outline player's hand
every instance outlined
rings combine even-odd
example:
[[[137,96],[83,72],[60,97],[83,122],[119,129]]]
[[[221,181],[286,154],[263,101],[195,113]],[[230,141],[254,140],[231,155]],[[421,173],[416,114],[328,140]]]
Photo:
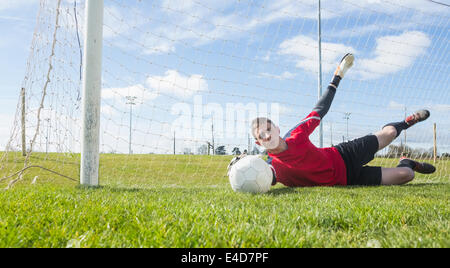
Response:
[[[230,162],[227,168],[227,176],[229,176],[229,173],[233,165],[237,163],[240,160],[247,156],[247,155],[248,154],[244,153],[238,156],[233,158]]]

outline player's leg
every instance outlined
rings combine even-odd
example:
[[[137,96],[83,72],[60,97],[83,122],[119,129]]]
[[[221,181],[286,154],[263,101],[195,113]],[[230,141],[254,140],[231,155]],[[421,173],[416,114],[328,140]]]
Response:
[[[374,135],[370,135],[348,142],[337,145],[336,147],[340,153],[346,165],[347,171],[347,185],[399,185],[407,183],[414,179],[414,172],[428,174],[432,173],[436,170],[432,165],[425,163],[419,163],[410,159],[402,159],[396,168],[387,168],[364,166],[374,159],[374,156],[377,151],[384,148],[400,135],[401,131],[410,127],[418,122],[426,120],[429,116],[429,112],[425,110],[421,110],[408,117],[405,121],[388,124],[379,132]]]
[[[353,177],[348,183],[348,185],[370,186],[389,185],[400,185],[405,184],[413,180],[415,175],[414,171],[410,168],[406,167],[388,168],[377,167],[371,166],[365,166],[360,169],[360,173]]]
[[[374,134],[377,137],[379,146],[378,150],[381,150],[390,144],[396,139],[397,135],[397,131],[395,127],[391,126],[385,126],[382,130]]]
[[[342,59],[334,74],[335,77],[340,77],[338,78],[342,79],[344,78],[347,71],[353,66],[354,62],[354,55],[350,53],[347,53]]]
[[[375,136],[377,136],[379,144],[379,150],[383,149],[391,143],[400,135],[402,131],[407,129],[419,122],[421,122],[429,118],[430,112],[426,110],[420,110],[409,116],[403,121],[389,124],[385,126],[382,130],[376,133]]]
[[[413,170],[409,168],[405,167],[398,167],[396,168],[382,168],[382,177],[381,184],[384,185],[400,185],[405,184],[413,180],[415,176],[415,174]]]
[[[433,165],[426,163],[422,163],[406,158],[401,158],[399,165],[395,168],[382,168],[382,182],[381,180],[382,185],[401,185],[409,182],[413,180],[415,176],[415,172],[423,174],[430,174],[435,173],[436,169]]]

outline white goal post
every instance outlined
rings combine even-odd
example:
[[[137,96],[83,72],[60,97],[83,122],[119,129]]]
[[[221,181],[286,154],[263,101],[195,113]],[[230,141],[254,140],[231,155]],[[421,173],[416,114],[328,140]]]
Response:
[[[81,162],[80,181],[81,185],[92,186],[98,186],[99,182],[99,143],[101,100],[102,59],[103,19],[103,14],[104,0],[86,0],[86,13],[85,48],[83,76],[82,119],[82,139]]]

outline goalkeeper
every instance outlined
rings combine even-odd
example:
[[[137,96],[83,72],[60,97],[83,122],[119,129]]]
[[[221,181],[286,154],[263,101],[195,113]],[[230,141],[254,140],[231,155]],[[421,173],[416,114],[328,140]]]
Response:
[[[257,144],[266,148],[269,156],[268,162],[271,166],[274,176],[273,185],[278,182],[291,187],[314,186],[353,185],[399,185],[407,183],[413,180],[416,172],[427,174],[435,172],[435,167],[427,163],[422,163],[403,157],[396,168],[385,168],[365,165],[373,159],[376,152],[386,147],[405,130],[417,123],[426,120],[430,115],[429,111],[421,110],[416,112],[402,121],[388,124],[380,131],[373,135],[370,135],[329,148],[318,148],[311,143],[309,136],[320,123],[329,110],[340,82],[344,77],[346,72],[353,66],[354,58],[353,54],[346,54],[342,60],[336,71],[333,79],[327,90],[311,113],[289,132],[284,138],[280,138],[280,129],[267,118],[257,118],[252,123],[252,131]]]

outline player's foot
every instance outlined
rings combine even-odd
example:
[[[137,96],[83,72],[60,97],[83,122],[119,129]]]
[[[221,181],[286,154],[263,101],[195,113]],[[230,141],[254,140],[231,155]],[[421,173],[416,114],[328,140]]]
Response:
[[[348,52],[342,59],[334,75],[343,78],[348,70],[352,67],[354,62],[354,58],[353,54],[349,53]]]
[[[409,116],[405,119],[405,121],[409,127],[419,122],[425,121],[425,120],[429,118],[430,114],[431,113],[427,110],[421,110],[417,111],[413,114]]]
[[[410,166],[415,171],[422,174],[431,174],[435,172],[437,170],[436,169],[433,165],[426,163],[421,163],[410,159],[405,157],[402,157],[400,160],[400,164],[404,164]]]

